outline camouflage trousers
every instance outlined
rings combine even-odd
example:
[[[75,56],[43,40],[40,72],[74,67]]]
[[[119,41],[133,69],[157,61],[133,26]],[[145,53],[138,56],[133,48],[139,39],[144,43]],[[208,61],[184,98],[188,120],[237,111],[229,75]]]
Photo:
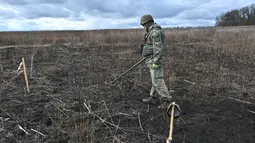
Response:
[[[154,69],[149,66],[148,65],[150,72],[152,84],[152,87],[150,92],[150,96],[154,96],[155,98],[154,92],[156,91],[160,96],[160,98],[169,98],[167,99],[171,98],[170,94],[166,85],[164,81],[163,75],[164,77],[163,69],[162,67],[155,69]]]

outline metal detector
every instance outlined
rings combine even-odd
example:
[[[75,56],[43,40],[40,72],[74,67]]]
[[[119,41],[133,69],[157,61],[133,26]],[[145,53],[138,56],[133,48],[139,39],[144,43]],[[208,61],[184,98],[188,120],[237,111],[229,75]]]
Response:
[[[169,136],[170,137],[166,138],[166,143],[172,143],[170,142],[174,139],[172,138],[174,123],[174,118],[178,118],[180,115],[181,110],[179,106],[179,105],[174,102],[173,102],[168,106],[167,111],[168,116],[169,114],[170,120],[170,127]]]
[[[144,58],[139,61],[134,65],[127,70],[118,77],[112,81],[107,81],[109,82],[105,81],[105,84],[112,84],[118,80],[120,78],[133,69],[137,66],[144,61],[145,61],[146,58]]]

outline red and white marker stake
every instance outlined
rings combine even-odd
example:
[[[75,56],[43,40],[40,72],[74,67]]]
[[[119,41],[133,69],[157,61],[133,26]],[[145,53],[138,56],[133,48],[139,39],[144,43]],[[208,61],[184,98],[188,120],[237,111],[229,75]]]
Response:
[[[19,65],[17,72],[18,72],[18,75],[22,73],[24,73],[24,75],[26,83],[27,92],[30,93],[29,85],[27,75],[26,69],[25,62],[24,58],[22,56],[22,61]]]
[[[20,74],[24,72],[23,68],[23,64],[22,61],[19,65],[18,69],[17,70],[18,74]]]

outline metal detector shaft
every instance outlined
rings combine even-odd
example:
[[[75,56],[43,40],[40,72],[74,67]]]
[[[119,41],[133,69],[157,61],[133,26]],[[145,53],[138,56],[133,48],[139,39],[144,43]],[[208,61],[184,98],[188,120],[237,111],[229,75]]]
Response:
[[[144,61],[145,61],[146,58],[144,58],[139,61],[134,65],[127,70],[114,80],[110,82],[110,84],[114,83],[116,81],[127,73],[131,70],[135,68],[137,66]]]

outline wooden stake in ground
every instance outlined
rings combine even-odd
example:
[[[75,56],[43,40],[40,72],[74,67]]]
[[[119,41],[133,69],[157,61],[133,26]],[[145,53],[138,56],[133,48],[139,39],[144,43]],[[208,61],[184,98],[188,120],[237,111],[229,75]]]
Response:
[[[24,57],[22,57],[22,61],[24,74],[26,83],[27,92],[30,93],[29,85],[27,75],[25,63]]]

